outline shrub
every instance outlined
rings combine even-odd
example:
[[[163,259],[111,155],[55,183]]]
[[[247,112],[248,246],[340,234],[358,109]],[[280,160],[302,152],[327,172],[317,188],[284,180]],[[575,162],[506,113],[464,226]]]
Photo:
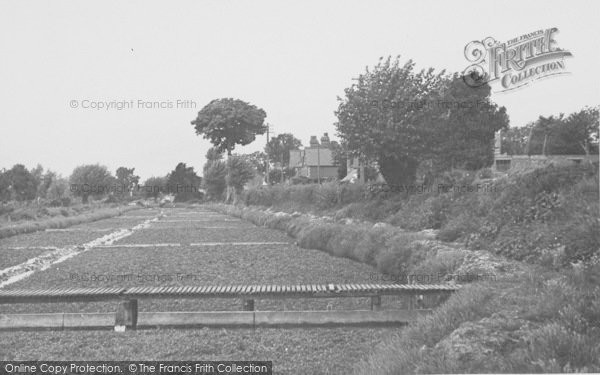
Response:
[[[327,209],[335,207],[340,201],[340,191],[338,187],[337,183],[325,183],[316,189],[316,202],[317,207],[323,209]]]
[[[463,262],[465,255],[465,251],[451,249],[449,250],[438,251],[435,255],[428,257],[411,268],[410,274],[433,275],[452,275],[460,267]]]
[[[406,275],[409,268],[413,261],[413,249],[412,242],[423,238],[414,233],[400,233],[391,238],[388,242],[388,247],[384,250],[376,255],[375,260],[379,271],[383,273],[395,276]]]
[[[209,161],[205,164],[203,172],[203,185],[207,192],[209,199],[217,200],[222,198],[226,187],[226,176],[227,172],[226,163],[221,160],[216,160],[212,161]]]
[[[235,189],[235,191],[238,195],[242,190],[244,185],[254,177],[254,169],[251,163],[244,158],[239,156],[231,156],[227,159],[226,166],[226,174],[225,178],[227,185]]]

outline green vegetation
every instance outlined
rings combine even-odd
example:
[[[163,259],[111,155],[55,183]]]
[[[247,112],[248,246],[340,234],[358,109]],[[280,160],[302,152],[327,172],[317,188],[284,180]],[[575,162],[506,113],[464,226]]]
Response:
[[[410,326],[399,335],[376,348],[370,358],[358,367],[358,373],[379,375],[403,373],[505,373],[599,372],[600,366],[600,266],[596,264],[558,274],[540,270],[495,281],[471,284],[454,295],[431,315]]]
[[[370,190],[365,186],[336,184],[260,187],[247,190],[243,193],[242,200],[246,205],[269,207],[288,212],[299,211],[326,214],[338,219],[348,218],[387,223],[405,230],[416,231],[435,228],[439,240],[447,242],[457,241],[472,250],[488,250],[515,260],[522,260],[560,268],[574,262],[588,260],[600,247],[600,229],[598,219],[598,169],[590,164],[570,167],[558,167],[550,166],[523,174],[498,178],[494,180],[479,178],[489,174],[485,169],[479,173],[458,171],[443,174],[428,187],[410,185],[414,192],[392,193],[376,185]],[[473,190],[454,191],[454,187],[473,186]]]
[[[243,201],[250,207],[214,205],[215,209],[250,220],[256,224],[283,230],[297,239],[299,246],[318,249],[369,264],[400,282],[410,282],[415,275],[439,275],[435,280],[417,280],[421,282],[442,282],[452,279],[454,275],[493,275],[468,284],[427,317],[376,347],[369,359],[359,364],[355,373],[367,374],[503,372],[600,372],[600,253],[599,190],[597,166],[580,165],[568,167],[550,166],[525,173],[499,177],[485,169],[476,173],[456,171],[439,176],[432,185],[434,189],[408,193],[372,192],[363,186],[333,184],[256,188],[244,192]],[[452,191],[438,186],[478,186],[486,186],[476,191]]]
[[[535,121],[521,127],[511,128],[502,134],[502,152],[510,155],[563,154],[598,154],[598,124],[600,112],[600,107],[591,108],[587,107],[566,117],[562,113],[557,116],[540,117]]]
[[[367,162],[376,162],[381,173],[389,184],[412,184],[416,179],[419,165],[426,162],[437,172],[452,168],[478,169],[490,165],[493,157],[492,145],[495,132],[508,126],[508,118],[504,107],[499,107],[490,100],[491,89],[487,84],[474,88],[467,86],[458,74],[448,75],[443,72],[435,73],[433,68],[414,72],[414,62],[410,60],[401,66],[399,58],[381,60],[372,70],[368,69],[358,77],[358,82],[345,90],[345,97],[341,99],[336,115],[338,119],[336,127],[342,143],[351,155]]]
[[[20,234],[29,233],[49,229],[54,229],[65,228],[74,225],[91,222],[121,215],[121,213],[140,208],[138,206],[116,207],[109,208],[105,206],[80,205],[75,207],[65,208],[23,208],[17,209],[4,215],[11,218],[11,223],[6,225],[0,226],[0,239]],[[17,221],[17,223],[12,223],[12,221]]]

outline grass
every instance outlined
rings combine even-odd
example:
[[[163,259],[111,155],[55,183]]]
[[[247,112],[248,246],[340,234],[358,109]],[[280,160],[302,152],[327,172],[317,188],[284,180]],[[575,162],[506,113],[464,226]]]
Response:
[[[62,217],[56,216],[46,219],[37,220],[33,222],[19,223],[4,227],[0,227],[0,239],[26,233],[30,233],[47,229],[57,229],[64,228],[78,224],[91,222],[108,218],[121,215],[122,213],[140,208],[136,206],[125,206],[127,207],[107,208],[98,208],[90,212],[83,213],[75,216]]]
[[[343,224],[329,220],[323,220],[305,215],[268,212],[252,208],[220,204],[210,204],[205,207],[233,216],[248,220],[257,225],[280,230],[295,238],[298,245],[303,248],[320,250],[334,256],[346,258],[375,267],[378,271],[394,280],[409,282],[408,278],[416,280],[417,274],[429,283],[434,283],[449,280],[471,282],[467,277],[451,277],[454,272],[460,269],[464,270],[461,275],[473,278],[478,275],[493,275],[505,272],[507,264],[487,252],[479,251],[468,251],[456,245],[448,245],[432,240],[432,234],[424,232],[408,232],[390,225],[350,224]]]
[[[596,266],[560,274],[537,269],[531,273],[495,282],[473,284],[463,288],[432,314],[380,345],[372,355],[358,366],[356,373],[363,374],[431,373],[510,372],[514,373],[563,372],[598,372],[600,367],[600,290],[597,279],[600,275],[600,268]]]
[[[134,331],[118,334],[108,331],[24,332],[4,332],[0,344],[0,360],[62,360],[71,361],[75,358],[88,361],[125,360],[179,361],[196,359],[206,361],[255,361],[260,360],[273,361],[274,374],[350,374],[357,359],[363,357],[373,344],[395,334],[395,330],[356,328],[321,328],[308,330],[296,329],[255,329],[215,329],[183,330],[165,329]]]
[[[460,241],[467,248],[474,250],[489,250],[508,258],[556,268],[569,267],[571,263],[589,260],[600,248],[600,213],[598,167],[591,165],[565,166],[556,167],[551,165],[544,168],[489,180],[480,180],[477,173],[457,172],[449,173],[438,178],[431,189],[411,193],[371,193],[365,186],[336,184],[260,187],[250,189],[244,192],[242,201],[249,207],[270,208],[285,212],[313,213],[332,217],[337,220],[348,219],[371,222],[385,222],[408,231],[420,231],[426,229],[438,229],[437,239],[446,242]],[[436,188],[438,184],[458,186],[464,185],[478,187],[473,191],[445,192]]]
[[[600,372],[600,230],[597,167],[584,165],[574,167],[548,167],[498,179],[493,182],[493,189],[476,193],[442,193],[434,192],[404,196],[400,194],[359,198],[349,203],[332,193],[334,186],[304,188],[304,208],[280,187],[277,195],[271,196],[266,191],[257,203],[279,210],[327,215],[337,220],[316,220],[308,215],[277,220],[272,227],[282,227],[297,238],[300,244],[377,266],[378,271],[391,275],[426,274],[495,273],[494,280],[472,283],[463,288],[432,314],[382,343],[354,371],[358,374],[509,372],[516,373],[563,372]],[[245,207],[215,208],[269,226],[268,213]],[[377,227],[381,232],[375,235],[375,227],[364,224],[341,224],[338,220],[347,218],[390,223],[395,227]],[[422,233],[407,233],[400,229],[409,230],[438,229],[436,242],[419,237]],[[324,190],[329,204],[323,204],[306,192]]]
[[[231,330],[219,329],[185,330],[162,329],[116,334],[112,332],[3,332],[0,344],[0,359],[7,360],[42,358],[56,360],[78,358],[85,360],[112,358],[126,360],[142,359],[179,360],[187,358],[253,360],[273,360],[276,373],[349,373],[358,360],[366,356],[370,348],[402,329],[339,328],[331,329],[283,329]],[[330,255],[321,251],[302,249],[291,245],[276,245],[156,248],[110,248],[90,250],[11,285],[6,289],[50,287],[166,286],[185,285],[359,283],[370,283],[372,274],[377,272],[370,266]],[[159,223],[139,231],[141,235],[135,241],[151,242],[216,242],[224,240],[223,233],[228,235],[227,242],[246,241],[249,234],[267,241],[292,241],[282,232],[237,223],[229,230],[208,231],[185,222]],[[339,309],[369,309],[369,298],[354,298],[314,299],[256,300],[256,308],[260,310],[282,310]],[[164,300],[140,300],[140,311],[240,310],[240,300],[214,299],[200,300],[180,299]],[[1,313],[72,312],[113,312],[117,301],[110,303],[36,304],[1,305]],[[178,215],[189,210],[165,209],[166,219],[193,219],[193,215]],[[403,301],[389,297],[383,299],[383,308],[399,308]],[[130,279],[119,275],[136,275]],[[177,274],[190,276],[178,279]],[[71,277],[75,274],[89,279]],[[88,278],[96,275],[96,282]],[[111,345],[98,345],[107,342]]]

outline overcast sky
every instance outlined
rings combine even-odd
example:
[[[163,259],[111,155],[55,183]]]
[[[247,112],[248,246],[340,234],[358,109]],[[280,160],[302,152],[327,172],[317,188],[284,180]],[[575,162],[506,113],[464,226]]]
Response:
[[[311,134],[335,133],[337,98],[367,66],[375,66],[380,56],[397,55],[415,60],[418,68],[431,67],[461,72],[468,64],[464,56],[465,44],[491,36],[502,42],[536,30],[557,27],[560,32],[554,37],[559,47],[572,51],[573,57],[566,60],[566,70],[572,74],[547,78],[515,91],[492,94],[494,102],[506,106],[512,126],[521,126],[541,115],[573,112],[587,105],[600,104],[599,65],[600,1],[366,1],[51,1],[1,1],[0,10],[0,169],[20,162],[30,168],[39,163],[66,176],[79,164],[101,163],[114,172],[118,166],[135,167],[142,180],[153,175],[165,175],[181,160],[201,172],[209,142],[196,135],[190,122],[204,105],[214,98],[235,97],[263,108],[276,133],[291,132],[306,145]],[[101,110],[81,107],[96,102],[133,101],[132,108]],[[139,100],[171,102],[173,108],[138,108]],[[259,136],[256,142],[235,152],[250,152],[264,148],[266,136]],[[195,102],[197,108],[184,108],[187,100]]]

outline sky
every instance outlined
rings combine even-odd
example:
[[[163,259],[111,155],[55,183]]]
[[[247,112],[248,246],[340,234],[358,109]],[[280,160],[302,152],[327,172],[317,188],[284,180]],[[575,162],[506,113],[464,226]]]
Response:
[[[551,77],[513,91],[492,94],[492,100],[507,108],[511,127],[522,126],[542,115],[565,113],[600,104],[599,68],[600,1],[446,1],[355,1],[273,1],[269,0],[247,1],[55,1],[3,0],[0,4],[0,169],[20,163],[32,169],[38,163],[67,177],[77,165],[101,163],[113,173],[119,166],[134,167],[142,179],[165,175],[181,161],[201,172],[210,143],[196,134],[191,123],[200,109],[214,99],[227,97],[238,98],[264,109],[275,134],[291,132],[307,146],[310,135],[335,134],[337,99],[368,66],[374,66],[382,56],[401,56],[402,61],[413,59],[417,67],[460,72],[469,65],[463,50],[469,42],[491,36],[502,42],[540,29],[559,28],[555,38],[559,47],[570,51],[574,56],[565,60],[567,75]],[[267,137],[259,135],[253,144],[235,149],[239,154],[263,149]]]

